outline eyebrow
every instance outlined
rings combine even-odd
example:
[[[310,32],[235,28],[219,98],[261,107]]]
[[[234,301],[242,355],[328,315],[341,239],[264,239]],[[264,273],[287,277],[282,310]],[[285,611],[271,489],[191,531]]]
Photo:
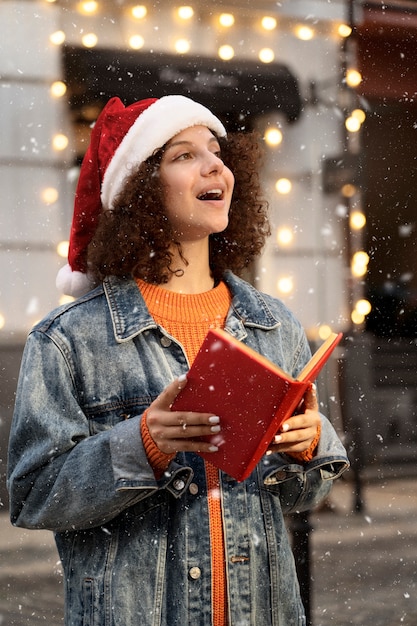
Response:
[[[194,142],[185,140],[178,140],[180,141],[168,142],[165,147],[165,151],[173,147],[179,146],[183,145],[190,146],[194,145]],[[209,140],[208,144],[214,143],[218,143],[218,138],[214,135],[212,135]]]

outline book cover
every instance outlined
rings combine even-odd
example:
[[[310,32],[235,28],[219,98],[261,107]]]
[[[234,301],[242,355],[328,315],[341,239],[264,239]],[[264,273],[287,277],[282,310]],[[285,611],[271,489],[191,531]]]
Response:
[[[294,413],[310,383],[314,381],[343,335],[332,333],[312,357],[296,380],[267,359],[223,330],[215,329],[209,331],[187,375],[187,386],[179,393],[172,406],[172,410],[209,412],[220,417],[221,432],[205,438],[220,449],[213,453],[201,453],[202,457],[239,481],[248,477],[264,454],[283,421]]]

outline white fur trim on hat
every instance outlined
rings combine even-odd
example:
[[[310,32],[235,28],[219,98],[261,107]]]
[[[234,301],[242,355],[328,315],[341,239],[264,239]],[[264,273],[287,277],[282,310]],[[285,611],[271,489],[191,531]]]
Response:
[[[104,209],[111,209],[115,198],[122,188],[125,178],[130,174],[132,167],[143,162],[152,155],[155,150],[163,146],[170,139],[183,130],[200,124],[207,127],[221,137],[226,136],[226,131],[220,120],[204,106],[184,96],[172,95],[174,96],[165,96],[156,101],[141,113],[129,130],[118,147],[104,174],[101,191],[101,200]]]
[[[83,295],[92,289],[95,285],[88,275],[78,271],[72,271],[71,266],[68,263],[59,270],[56,279],[56,286],[61,293],[77,298]]]

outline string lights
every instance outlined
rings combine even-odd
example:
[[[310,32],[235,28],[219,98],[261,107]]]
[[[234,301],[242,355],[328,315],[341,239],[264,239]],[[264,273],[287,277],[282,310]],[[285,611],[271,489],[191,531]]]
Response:
[[[96,46],[129,48],[135,51],[153,52],[161,45],[165,51],[182,55],[202,54],[216,56],[225,62],[238,58],[257,58],[262,64],[268,64],[280,57],[279,39],[281,34],[298,39],[303,49],[307,49],[311,41],[322,35],[340,41],[350,37],[352,29],[351,25],[322,20],[314,23],[284,14],[277,16],[261,12],[255,5],[241,13],[217,10],[215,5],[208,8],[199,4],[173,5],[163,13],[152,3],[140,3],[129,0],[61,0],[43,0],[47,3],[65,5],[65,15],[61,21],[62,29],[50,34],[50,42],[57,47],[65,43],[92,48]],[[276,246],[288,249],[297,242],[296,232],[290,223],[278,225],[275,235]],[[269,150],[281,150],[285,142],[285,129],[277,125],[268,127],[264,134],[264,141]],[[359,249],[354,251],[350,264],[351,276],[356,280],[362,280],[367,271],[369,256]],[[353,108],[344,117],[345,131],[349,134],[358,134],[366,118],[365,112],[359,107]],[[274,190],[281,198],[290,197],[294,192],[294,180],[277,172]],[[276,276],[276,290],[280,294],[289,296],[296,287],[296,275]],[[363,79],[356,67],[350,66],[343,77],[344,86],[349,89],[355,89]],[[366,219],[362,211],[349,212],[349,229],[360,234],[366,224]],[[52,139],[53,149],[60,153],[68,147],[68,136],[58,132]],[[340,194],[351,201],[359,193],[356,185],[348,183],[341,187]],[[57,80],[50,88],[51,97],[60,98],[66,93],[66,84]],[[357,299],[351,319],[356,324],[366,308],[362,299]],[[50,204],[56,203],[52,187],[45,191],[44,202]],[[68,242],[61,242],[57,253],[64,258],[67,254]],[[328,327],[322,327],[319,334],[324,335],[329,331]],[[169,36],[160,35],[161,25]],[[76,23],[78,28],[68,28]],[[244,38],[245,46],[239,45]],[[202,52],[199,46],[206,46]]]

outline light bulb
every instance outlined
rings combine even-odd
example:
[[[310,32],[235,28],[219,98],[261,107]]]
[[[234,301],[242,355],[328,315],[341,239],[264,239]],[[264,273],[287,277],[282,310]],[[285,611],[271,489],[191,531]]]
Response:
[[[224,13],[219,16],[219,21],[220,25],[226,28],[228,28],[234,25],[235,21],[234,15],[230,13]]]
[[[66,94],[67,88],[66,84],[62,81],[55,81],[51,86],[50,91],[51,95],[56,98],[59,98]]]
[[[219,57],[223,60],[229,60],[233,58],[235,53],[233,47],[229,45],[223,45],[219,48],[218,53]]]
[[[276,181],[275,187],[277,192],[284,195],[290,193],[290,192],[292,188],[292,184],[290,180],[286,178],[281,178]]]
[[[174,46],[177,53],[182,54],[189,52],[191,45],[189,41],[185,39],[181,38],[176,41]]]
[[[258,55],[261,62],[266,63],[270,63],[274,61],[275,55],[272,49],[268,48],[264,48],[260,50],[259,55]]]
[[[366,218],[364,214],[360,211],[355,211],[351,213],[349,221],[350,223],[350,227],[354,230],[360,230],[365,226],[366,222]]]
[[[277,21],[276,18],[269,16],[264,16],[261,21],[261,23],[262,27],[266,30],[271,31],[275,29],[277,25]]]
[[[67,136],[63,134],[57,134],[53,137],[52,142],[53,148],[58,151],[62,151],[66,149],[68,145],[69,141]]]
[[[278,279],[277,284],[277,289],[279,293],[284,294],[289,294],[293,291],[294,287],[293,279],[291,277],[287,276],[283,276]]]
[[[314,36],[314,31],[311,27],[304,25],[299,25],[295,30],[295,34],[298,39],[305,41],[311,40]]]
[[[49,38],[52,44],[56,45],[60,45],[64,43],[66,38],[64,31],[60,30],[58,30],[51,34]]]
[[[68,257],[69,245],[69,241],[62,241],[58,243],[56,250],[58,255],[63,258],[67,258]]]
[[[281,144],[283,139],[283,135],[281,130],[279,128],[273,127],[275,128],[269,128],[265,131],[264,138],[265,142],[270,146],[277,146]]]
[[[179,6],[177,13],[179,18],[183,20],[188,20],[192,18],[194,14],[194,9],[190,6],[181,6],[180,8]]]
[[[137,5],[132,7],[131,11],[132,17],[139,20],[144,18],[147,14],[147,8],[143,5]]]
[[[346,83],[351,87],[357,87],[362,81],[362,77],[361,73],[357,70],[352,68],[347,71],[346,76]]]

